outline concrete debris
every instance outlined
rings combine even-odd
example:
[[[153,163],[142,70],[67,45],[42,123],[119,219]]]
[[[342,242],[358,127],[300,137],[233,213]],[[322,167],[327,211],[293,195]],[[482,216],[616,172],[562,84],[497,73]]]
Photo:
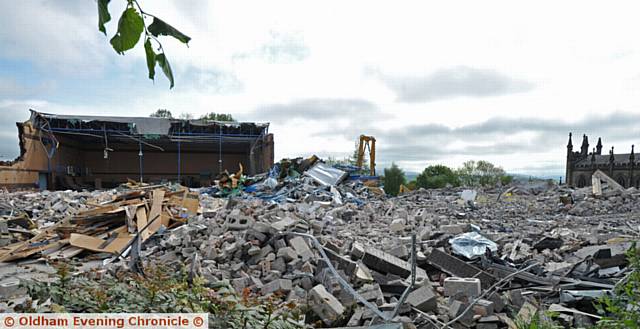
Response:
[[[567,323],[593,323],[591,302],[608,291],[628,273],[624,253],[640,235],[640,192],[634,190],[602,189],[601,195],[594,195],[591,188],[574,189],[549,185],[473,190],[450,188],[412,191],[397,197],[385,197],[369,186],[311,158],[278,163],[267,175],[246,178],[240,171],[223,184],[193,190],[177,185],[145,185],[132,182],[117,189],[87,192],[0,192],[0,261],[0,311],[11,311],[6,301],[26,294],[16,283],[16,278],[47,278],[52,273],[51,266],[26,270],[19,259],[47,264],[59,258],[72,258],[106,271],[113,267],[126,267],[124,260],[136,257],[173,264],[189,264],[199,259],[198,274],[211,284],[226,279],[237,292],[284,298],[309,305],[306,323],[337,327],[371,326],[402,322],[420,327],[433,327],[431,323],[453,321],[451,328],[500,328],[516,326],[514,313],[525,319],[553,307]],[[128,253],[132,240],[141,239],[138,256]],[[415,260],[412,256],[412,233],[417,237]],[[313,174],[322,168],[326,174],[323,178]],[[501,279],[506,286],[491,288]]]
[[[312,309],[321,319],[325,324],[330,325],[340,318],[345,311],[344,307],[336,297],[329,293],[323,285],[317,285],[310,291],[310,295],[312,302]]]
[[[444,296],[465,296],[470,298],[474,298],[480,296],[481,292],[481,287],[479,278],[464,278],[450,277],[444,279]]]
[[[437,297],[430,286],[424,286],[411,292],[407,297],[406,301],[414,307],[424,312],[435,311],[437,308]]]

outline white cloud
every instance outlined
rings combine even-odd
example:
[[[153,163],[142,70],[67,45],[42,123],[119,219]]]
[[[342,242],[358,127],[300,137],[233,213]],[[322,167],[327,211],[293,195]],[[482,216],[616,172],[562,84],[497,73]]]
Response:
[[[525,3],[486,1],[413,2],[327,1],[320,2],[280,1],[141,1],[144,10],[159,16],[193,38],[188,47],[166,36],[161,39],[174,69],[177,87],[167,92],[165,81],[134,97],[95,104],[89,94],[82,100],[39,103],[39,111],[120,115],[147,115],[158,108],[201,114],[211,111],[228,113],[245,120],[272,120],[271,131],[276,135],[276,158],[312,153],[349,155],[358,134],[379,132],[380,159],[393,159],[415,172],[430,161],[456,165],[476,154],[443,154],[444,145],[460,150],[475,145],[484,152],[482,157],[514,170],[551,170],[562,166],[567,132],[554,131],[545,137],[542,149],[539,133],[510,133],[471,142],[419,132],[407,138],[413,145],[422,144],[434,149],[432,153],[393,152],[384,148],[394,144],[384,136],[391,131],[400,131],[410,125],[440,125],[450,129],[476,125],[496,118],[507,120],[535,118],[567,123],[567,128],[597,114],[640,113],[640,43],[636,42],[640,24],[635,16],[640,6],[631,1],[606,4],[590,1],[540,1]],[[137,47],[123,56],[116,56],[105,37],[97,31],[94,1],[72,2],[0,2],[0,58],[26,61],[45,73],[75,72],[94,78],[98,86],[108,67],[110,76],[144,75],[143,50]],[[286,121],[276,119],[282,113],[273,104],[294,105],[286,111],[296,111],[295,106],[314,99],[346,99],[367,101],[373,105],[339,115],[334,108],[325,111],[334,116],[330,124],[308,116]],[[514,88],[509,84],[494,84],[488,93],[486,74],[470,83],[439,85],[432,74],[462,67],[470,73],[484,72],[508,82],[519,81],[530,88]],[[420,88],[412,90],[412,99],[430,102],[400,102],[402,91],[374,73],[384,72],[385,77],[416,77]],[[111,1],[113,21],[106,26],[111,37],[124,2]],[[624,132],[604,141],[621,144],[616,149],[625,150],[633,137],[624,138]],[[88,81],[62,74],[62,81]],[[112,88],[126,90],[136,87],[125,84]],[[500,147],[514,154],[491,151]],[[11,80],[2,76],[7,90]],[[36,93],[27,93],[28,98],[38,98]],[[25,84],[29,90],[38,85]]]
[[[0,2],[0,58],[31,62],[44,71],[59,73],[92,74],[99,73],[111,54],[111,50],[107,48],[108,42],[97,30],[97,18],[82,10],[88,6],[95,7],[95,2],[87,1],[83,4],[71,5],[67,3],[58,5],[45,1],[34,1],[17,2],[5,1]]]

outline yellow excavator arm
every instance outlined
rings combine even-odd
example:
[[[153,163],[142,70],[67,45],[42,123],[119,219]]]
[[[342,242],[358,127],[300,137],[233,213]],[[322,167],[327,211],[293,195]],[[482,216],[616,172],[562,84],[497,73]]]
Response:
[[[375,146],[376,140],[373,136],[369,136],[361,135],[359,139],[358,155],[357,159],[356,166],[361,169],[363,165],[365,150],[368,148],[370,157],[370,175],[375,177]]]

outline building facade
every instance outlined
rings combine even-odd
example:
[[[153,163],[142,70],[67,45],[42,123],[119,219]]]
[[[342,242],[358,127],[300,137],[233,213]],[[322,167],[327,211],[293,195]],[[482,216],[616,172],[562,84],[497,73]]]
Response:
[[[591,175],[598,169],[605,173],[626,188],[633,187],[640,187],[640,176],[639,163],[635,162],[634,145],[631,145],[631,153],[619,154],[615,154],[613,146],[609,151],[607,155],[603,155],[602,152],[603,147],[601,138],[599,138],[596,146],[589,153],[589,143],[587,135],[583,135],[582,143],[579,151],[573,151],[572,135],[570,132],[567,146],[566,163],[566,181],[567,185],[575,187],[583,187],[591,185]]]
[[[208,186],[222,171],[237,172],[241,166],[244,173],[250,175],[265,172],[274,164],[274,137],[268,130],[269,123],[204,121],[151,118],[63,115],[49,114],[32,111],[30,120],[17,123],[20,145],[20,155],[15,161],[0,163],[0,186],[9,188],[38,187],[45,189],[70,189],[112,187],[128,180],[150,182],[173,181],[189,186]]]

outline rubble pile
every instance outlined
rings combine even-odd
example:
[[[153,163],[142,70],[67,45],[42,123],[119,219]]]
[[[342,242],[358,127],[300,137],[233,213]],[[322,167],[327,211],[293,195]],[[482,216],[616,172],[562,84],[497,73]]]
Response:
[[[210,283],[228,281],[241,294],[276,295],[309,307],[305,322],[307,326],[343,327],[366,326],[383,323],[408,323],[429,328],[514,328],[516,320],[530,320],[538,311],[558,311],[560,321],[568,327],[593,324],[599,317],[591,302],[609,292],[629,271],[624,253],[640,235],[640,213],[637,190],[612,188],[596,194],[590,188],[574,189],[549,185],[532,189],[525,186],[478,191],[453,188],[414,191],[397,197],[386,197],[365,181],[349,180],[348,173],[308,159],[290,162],[262,177],[246,178],[240,174],[229,175],[223,185],[191,191],[179,186],[134,186],[126,190],[66,194],[61,191],[57,200],[65,200],[64,195],[73,195],[65,205],[75,210],[47,224],[31,230],[32,236],[0,248],[0,260],[69,258],[116,260],[121,256],[190,267]],[[26,200],[36,199],[55,204],[51,198],[59,192],[4,195],[1,199],[13,201],[11,209],[30,206]],[[137,241],[140,248],[129,248]],[[13,275],[21,270],[13,268]]]
[[[225,172],[214,187],[201,189],[201,193],[217,197],[227,197],[258,198],[266,201],[285,202],[302,201],[306,202],[323,201],[330,201],[337,205],[347,202],[361,204],[366,200],[376,196],[384,195],[383,190],[377,186],[377,182],[365,182],[355,179],[359,175],[354,175],[350,172],[330,166],[321,161],[315,155],[307,158],[284,159],[274,165],[268,173],[260,175],[248,177],[242,175],[242,166],[237,173],[231,174]]]
[[[60,191],[27,192],[22,191],[20,192],[8,192],[0,194],[0,216],[11,223],[18,222],[23,218],[22,227],[26,229],[38,227],[44,227],[52,224],[64,218],[85,210],[89,207],[86,203],[88,199],[97,199],[105,193],[98,191],[94,192]]]
[[[71,258],[86,250],[118,254],[136,238],[145,240],[161,228],[169,228],[186,222],[188,215],[195,215],[199,206],[198,195],[179,186],[174,191],[168,186],[137,186],[136,188],[123,191],[89,192],[78,193],[72,192],[49,192],[9,195],[11,211],[2,221],[2,235],[6,243],[0,250],[0,261],[6,262],[36,255],[44,256],[48,259]],[[40,204],[49,205],[49,209],[40,210]],[[25,204],[24,209],[15,209],[20,204]]]
[[[596,319],[595,309],[582,307],[611,288],[626,273],[624,253],[640,233],[638,212],[629,212],[615,215],[613,211],[606,216],[573,216],[559,198],[567,189],[552,188],[535,196],[504,195],[481,193],[475,200],[463,200],[463,189],[421,190],[396,198],[367,200],[363,205],[352,203],[337,205],[325,201],[276,203],[258,199],[233,198],[215,202],[204,196],[201,204],[215,204],[215,209],[168,233],[150,252],[149,256],[177,263],[191,263],[194,253],[199,252],[201,274],[210,281],[229,280],[239,293],[246,289],[259,294],[281,293],[289,299],[311,303],[313,314],[327,325],[357,326],[385,322],[381,315],[400,321],[419,323],[447,323],[453,319],[469,327],[487,328],[506,326],[517,318],[512,314],[531,315],[538,309],[567,307],[571,321],[585,323]],[[411,286],[412,232],[416,234],[416,282]],[[330,260],[337,273],[349,286],[344,286],[324,261],[325,257]],[[406,288],[409,292],[404,303],[395,311]],[[505,283],[498,289],[488,289],[506,278]],[[577,307],[591,316],[575,315],[578,311]],[[366,308],[360,297],[375,306]],[[632,204],[634,197],[623,198]],[[311,238],[305,234],[316,237],[318,244]]]

